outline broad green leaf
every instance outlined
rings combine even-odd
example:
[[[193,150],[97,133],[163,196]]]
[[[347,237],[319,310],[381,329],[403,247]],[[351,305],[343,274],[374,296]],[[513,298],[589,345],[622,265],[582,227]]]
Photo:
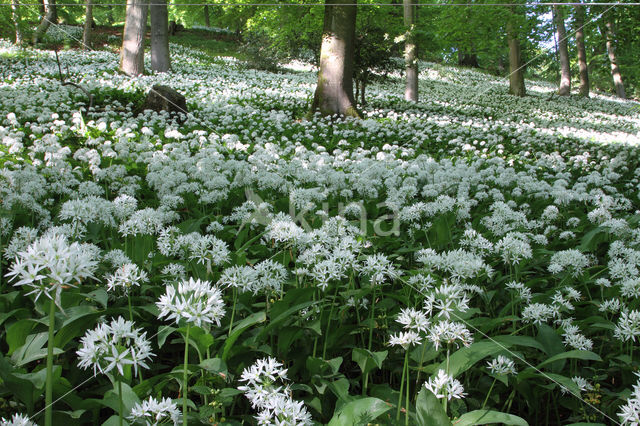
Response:
[[[47,349],[45,346],[48,340],[48,332],[42,332],[30,335],[26,339],[24,345],[19,348],[12,354],[11,358],[15,365],[19,367],[33,361],[47,357]],[[54,347],[53,351],[55,356],[63,353],[62,349]]]
[[[569,358],[576,359],[595,361],[602,361],[601,357],[595,353],[590,351],[584,350],[573,350],[565,352],[553,356],[544,361],[537,365],[538,370],[543,366],[556,361]]]
[[[6,342],[9,347],[8,355],[11,355],[14,351],[23,346],[27,338],[31,333],[32,330],[36,327],[37,323],[36,321],[29,319],[24,319],[16,322],[7,327],[6,334]]]
[[[358,424],[366,424],[372,422],[387,411],[391,409],[392,405],[385,402],[377,398],[368,397],[349,402],[338,409],[336,411],[328,426],[352,426]]]
[[[140,399],[130,386],[125,383],[122,383],[122,394],[125,413],[129,413],[135,404],[140,402]],[[112,409],[117,413],[119,409],[118,384],[114,384],[114,388],[106,392],[102,401],[102,404]]]
[[[453,426],[442,406],[442,402],[430,391],[423,387],[418,394],[416,402],[416,406],[417,426]]]
[[[483,340],[472,344],[468,347],[464,347],[452,354],[449,358],[449,375],[456,377],[466,371],[478,362],[486,357],[505,351],[510,345],[505,343],[494,342],[489,340]],[[446,360],[439,365],[434,374],[437,374],[438,369],[446,370],[447,366]]]
[[[177,330],[177,328],[170,326],[163,326],[165,327],[161,327],[157,334],[158,347],[162,347],[164,345],[166,340],[171,333]]]
[[[564,352],[564,346],[560,337],[554,329],[545,324],[538,325],[538,334],[536,338],[543,346],[547,355],[549,356],[553,356]],[[560,373],[564,366],[565,361],[560,359],[551,366],[551,370],[555,373]]]
[[[579,395],[580,393],[579,389],[575,382],[569,378],[559,374],[551,373],[543,373],[535,375],[549,382],[553,385],[560,385],[566,387],[571,393],[575,395]]]
[[[226,364],[222,359],[218,358],[209,358],[211,359],[206,359],[202,361],[199,365],[200,367],[209,372],[220,376],[225,379],[227,378],[228,372]]]
[[[543,352],[546,352],[545,348],[540,342],[533,338],[528,336],[508,335],[502,335],[500,336],[492,337],[492,339],[507,346],[523,346],[530,347],[538,349]]]
[[[222,356],[222,360],[226,361],[229,355],[230,350],[232,349],[236,341],[245,330],[254,325],[262,322],[266,321],[266,316],[265,312],[261,311],[253,314],[246,318],[241,321],[234,327],[232,332],[230,336],[226,339],[223,349]]]
[[[498,423],[510,426],[528,426],[528,423],[520,417],[502,412],[486,410],[474,410],[476,411],[468,412],[452,423],[455,426],[464,426],[481,425]]]
[[[120,425],[119,420],[119,416],[117,415],[113,415],[103,423],[102,422],[102,426],[118,426]],[[127,426],[131,425],[127,422],[126,417],[126,415],[124,419],[123,417],[123,421],[122,426]]]
[[[361,370],[363,374],[367,374],[376,368],[381,368],[383,362],[386,358],[388,354],[388,351],[372,352],[366,349],[359,348],[355,348],[352,352],[352,360],[357,363]]]

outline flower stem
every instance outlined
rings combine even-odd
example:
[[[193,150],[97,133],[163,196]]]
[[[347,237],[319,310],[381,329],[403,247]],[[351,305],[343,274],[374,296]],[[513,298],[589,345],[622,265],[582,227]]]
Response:
[[[55,307],[56,307],[54,298],[50,300],[49,315],[48,342],[47,349],[46,374],[45,406],[45,426],[52,426],[52,408],[53,400],[52,396],[53,380],[53,357],[54,341],[55,319]]]
[[[119,408],[119,426],[123,426],[123,417],[124,407],[122,393],[122,382],[120,379],[118,382]]]
[[[185,341],[184,368],[183,366],[183,425],[187,426],[188,421],[187,416],[187,404],[188,382],[188,361],[189,341],[190,327],[190,323],[188,323],[186,332]]]
[[[375,320],[375,314],[376,292],[376,287],[377,286],[373,285],[372,298],[370,315],[369,332],[368,350],[371,351],[372,347],[373,335],[373,328]],[[363,383],[362,394],[365,395],[367,391],[369,374],[367,372],[363,379]]]
[[[327,323],[326,331],[324,335],[323,350],[322,358],[326,360],[326,355],[328,339],[328,334],[330,330],[330,327],[336,299],[338,294],[339,286],[340,285],[336,284],[336,288],[333,299],[331,302],[331,307],[330,312]]]
[[[132,307],[131,296],[129,292],[127,292],[128,305],[129,315],[130,321],[133,321],[133,312]]]
[[[402,406],[403,391],[405,380],[408,361],[408,347],[406,351],[405,349],[405,358],[404,360],[401,381],[401,385],[399,393],[398,404],[396,416],[396,423],[398,423],[400,419],[401,408]],[[405,401],[406,405],[407,401]]]
[[[236,304],[237,296],[237,290],[235,286],[233,289],[233,304],[231,316],[228,333],[229,337],[231,333],[234,320]]]
[[[495,384],[497,379],[494,376],[494,379],[488,393],[487,394],[481,408],[482,411],[484,409],[492,392],[492,390]]]
[[[405,358],[406,370],[407,376],[406,374],[405,405],[406,405],[405,412],[405,426],[409,426],[409,406],[410,380],[410,376],[408,358],[408,350],[407,350]]]

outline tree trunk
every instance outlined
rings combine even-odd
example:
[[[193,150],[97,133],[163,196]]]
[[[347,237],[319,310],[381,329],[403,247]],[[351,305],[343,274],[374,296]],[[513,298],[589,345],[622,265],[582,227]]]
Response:
[[[560,83],[557,95],[566,96],[570,95],[571,89],[570,60],[569,62],[568,46],[563,12],[559,5],[554,5],[552,10],[556,28],[558,43],[558,51],[561,75],[560,76]]]
[[[144,74],[144,46],[148,9],[148,5],[146,0],[128,0],[123,37],[123,43],[120,61],[120,70],[128,75],[133,76]]]
[[[41,22],[36,29],[33,34],[32,39],[32,44],[37,44],[45,34],[51,24],[55,24],[57,21],[57,9],[55,0],[43,0],[45,11],[44,15]]]
[[[622,99],[626,99],[626,96],[623,82],[620,70],[618,64],[614,44],[615,36],[613,22],[610,14],[606,22],[606,45],[609,59],[611,66],[611,72],[617,96]]]
[[[521,50],[516,26],[512,17],[509,17],[507,23],[507,37],[509,49],[509,61],[510,71],[509,78],[510,84],[509,93],[521,97],[526,95],[523,66],[521,58]]]
[[[93,7],[92,0],[86,0],[86,8],[84,28],[83,35],[83,50],[91,50],[91,35],[93,20],[92,11]]]
[[[204,15],[205,25],[208,29],[210,26],[210,19],[209,8],[207,4],[205,4],[204,7]]]
[[[474,53],[469,53],[459,49],[458,52],[458,65],[461,66],[468,67],[479,68],[478,56]]]
[[[151,28],[151,67],[153,71],[164,72],[168,71],[170,67],[169,37],[168,34],[168,12],[166,0],[152,0],[150,8]]]
[[[414,34],[415,30],[415,7],[414,0],[403,0],[404,19],[405,31],[405,50],[404,54],[406,73],[406,85],[404,95],[405,100],[413,102],[418,102],[418,75],[417,52],[417,48]]]
[[[357,4],[355,0],[351,5],[340,5],[344,0],[327,0],[325,6],[324,25],[317,85],[312,106],[311,113],[318,111],[325,116],[335,114],[359,118],[360,115],[355,106],[353,91],[354,48]]]
[[[15,45],[21,45],[23,41],[23,37],[21,29],[20,6],[18,0],[13,0],[11,4],[12,18],[14,23],[15,33]]]
[[[584,19],[585,15],[584,6],[576,5],[575,8],[575,28],[576,44],[578,56],[579,74],[580,81],[579,94],[584,97],[589,97],[590,88],[589,81],[589,76],[584,39]]]

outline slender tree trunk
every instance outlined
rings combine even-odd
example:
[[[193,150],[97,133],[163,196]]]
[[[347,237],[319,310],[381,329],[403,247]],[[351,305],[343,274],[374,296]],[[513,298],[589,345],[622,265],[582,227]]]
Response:
[[[45,11],[44,15],[41,22],[36,29],[33,34],[32,39],[32,44],[37,44],[45,34],[51,24],[55,24],[57,21],[57,8],[55,0],[43,0]]]
[[[23,37],[21,29],[20,7],[19,0],[13,0],[11,4],[12,18],[14,23],[15,35],[15,45],[21,45],[23,41]]]
[[[93,6],[92,0],[86,0],[86,8],[84,28],[83,35],[83,50],[91,50],[91,34],[92,30],[93,18],[92,12]]]
[[[324,25],[317,85],[311,110],[311,114],[317,111],[326,116],[336,114],[353,117],[361,117],[355,106],[353,90],[354,52],[356,16],[357,6],[355,1],[349,5],[340,5],[344,0],[327,0],[325,6]]]
[[[204,7],[204,15],[205,25],[208,29],[210,26],[210,19],[209,8],[207,4],[205,4]]]
[[[168,34],[168,12],[166,0],[152,0],[150,8],[151,26],[151,67],[153,71],[164,72],[168,71],[170,67],[169,37]]]
[[[403,0],[404,21],[405,29],[405,50],[404,54],[406,74],[406,85],[404,95],[405,100],[413,102],[418,102],[418,75],[417,48],[414,34],[415,30],[415,4],[414,0]]]
[[[618,64],[614,45],[615,37],[613,20],[610,14],[606,22],[606,45],[609,59],[611,66],[611,72],[617,96],[620,98],[626,99],[626,95],[621,73]]]
[[[590,88],[589,81],[589,76],[584,38],[584,21],[585,15],[584,6],[576,5],[575,8],[575,29],[576,44],[578,56],[579,74],[580,81],[579,94],[584,97],[589,97]]]
[[[508,18],[507,25],[507,37],[509,49],[509,62],[510,70],[509,78],[510,84],[509,93],[521,97],[526,95],[526,92],[524,80],[524,68],[521,57],[521,49],[515,22],[512,16]],[[510,12],[513,16],[513,11]]]
[[[126,9],[126,14],[120,63],[120,69],[128,75],[133,76],[144,74],[144,46],[148,9],[147,0],[129,0]]]
[[[560,76],[560,83],[558,91],[558,95],[566,96],[570,95],[571,89],[570,60],[569,62],[568,46],[563,12],[559,5],[554,5],[552,10],[556,28],[558,43],[558,51],[561,75]]]

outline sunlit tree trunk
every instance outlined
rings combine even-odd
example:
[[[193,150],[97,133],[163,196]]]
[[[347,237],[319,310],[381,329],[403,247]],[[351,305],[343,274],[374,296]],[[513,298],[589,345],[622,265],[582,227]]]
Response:
[[[129,0],[126,9],[126,14],[120,62],[120,69],[128,75],[133,76],[144,74],[144,46],[148,9],[148,5],[147,0]]]
[[[611,68],[611,72],[617,97],[625,99],[626,95],[621,73],[618,64],[617,57],[615,51],[615,37],[613,21],[610,14],[606,22],[606,45]]]
[[[560,82],[558,92],[559,95],[566,96],[570,95],[571,89],[570,61],[569,61],[568,46],[563,11],[558,5],[554,5],[552,10],[553,12],[553,17],[555,24],[558,43],[558,51],[560,66]]]
[[[151,66],[152,70],[160,72],[167,72],[170,68],[170,56],[169,47],[168,24],[168,12],[166,0],[152,0],[150,8],[151,28]]]
[[[575,8],[575,33],[578,58],[580,85],[579,90],[579,94],[584,97],[589,97],[590,88],[589,81],[589,76],[584,38],[584,17],[585,15],[584,6],[576,5]]]
[[[15,44],[18,45],[22,44],[23,40],[23,37],[21,29],[20,7],[18,0],[13,0],[11,4],[12,18],[14,23],[15,35]]]
[[[415,0],[403,0],[404,19],[405,31],[405,50],[404,54],[406,74],[406,85],[404,95],[405,100],[414,102],[418,102],[418,74],[417,51],[415,36]]]
[[[87,50],[91,49],[91,34],[92,30],[93,18],[92,14],[93,6],[92,0],[86,0],[86,8],[84,28],[83,35],[83,49]]]
[[[51,24],[55,24],[57,21],[57,8],[55,0],[45,0],[43,1],[45,12],[41,22],[36,29],[33,34],[32,39],[32,43],[35,44],[39,42],[46,32]]]
[[[320,63],[318,75],[318,81],[314,96],[311,112],[319,112],[323,115],[331,115],[336,114],[353,117],[361,117],[355,106],[353,88],[354,51],[356,16],[357,6],[355,1],[348,5],[341,5],[344,0],[327,0],[325,6],[324,24],[320,57]]]
[[[507,24],[507,37],[509,49],[509,62],[510,70],[509,78],[510,84],[509,93],[521,97],[526,95],[526,92],[524,80],[524,67],[522,63],[520,42],[519,42],[517,26],[514,21],[515,21],[514,12],[511,10],[511,15],[508,19]]]
[[[209,8],[207,4],[205,4],[204,7],[204,15],[205,25],[208,29],[210,26],[210,19]]]

